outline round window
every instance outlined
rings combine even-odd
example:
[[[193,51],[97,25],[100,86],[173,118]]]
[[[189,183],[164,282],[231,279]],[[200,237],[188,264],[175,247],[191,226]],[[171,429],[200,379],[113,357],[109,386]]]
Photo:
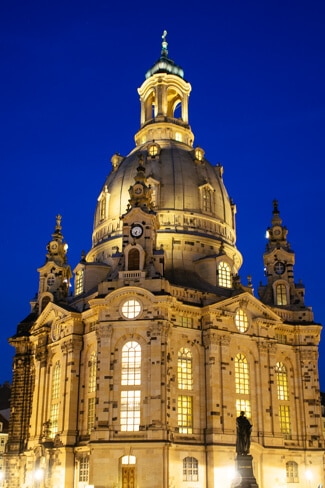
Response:
[[[142,310],[141,304],[138,300],[134,299],[129,299],[122,304],[121,310],[123,317],[129,319],[133,319],[137,318],[140,314]]]
[[[237,328],[239,332],[243,333],[247,331],[249,325],[248,318],[248,317],[245,311],[241,309],[238,309],[235,316],[235,323]]]

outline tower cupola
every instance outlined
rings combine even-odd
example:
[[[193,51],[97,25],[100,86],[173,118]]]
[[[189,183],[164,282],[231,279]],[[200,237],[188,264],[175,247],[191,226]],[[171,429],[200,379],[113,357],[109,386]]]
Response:
[[[140,145],[152,140],[173,139],[187,144],[193,146],[194,136],[189,126],[188,109],[188,101],[191,90],[191,85],[184,80],[184,70],[168,57],[167,43],[166,36],[168,31],[164,31],[163,36],[161,56],[152,67],[147,72],[145,76],[146,80],[138,90],[140,96],[141,108],[141,127],[139,131],[135,136],[136,145]]]

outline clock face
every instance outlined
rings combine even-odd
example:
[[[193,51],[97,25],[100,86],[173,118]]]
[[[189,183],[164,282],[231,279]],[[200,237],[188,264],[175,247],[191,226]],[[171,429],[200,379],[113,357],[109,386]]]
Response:
[[[276,262],[274,266],[274,270],[276,274],[281,275],[284,273],[285,269],[285,264],[283,262],[277,261],[279,262]]]
[[[143,193],[143,188],[141,186],[137,186],[136,188],[135,186],[134,193],[137,195],[139,195]]]
[[[143,232],[143,229],[141,225],[137,224],[138,225],[134,225],[131,229],[131,234],[132,236],[137,238],[141,236]]]

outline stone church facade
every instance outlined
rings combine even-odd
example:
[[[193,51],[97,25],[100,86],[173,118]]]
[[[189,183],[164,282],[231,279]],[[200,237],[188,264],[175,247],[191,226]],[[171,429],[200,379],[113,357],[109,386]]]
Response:
[[[223,167],[207,162],[203,149],[195,146],[188,118],[188,103],[191,86],[184,78],[183,70],[169,58],[164,34],[161,56],[149,71],[139,91],[141,107],[141,125],[135,137],[135,147],[128,156],[112,155],[112,169],[99,194],[95,212],[92,245],[72,272],[67,260],[67,250],[59,215],[47,249],[45,264],[39,268],[39,291],[31,306],[31,314],[18,325],[16,334],[9,339],[15,351],[9,435],[6,457],[5,486],[12,488],[47,487],[98,488],[227,488],[236,485],[236,419],[242,410],[253,425],[250,450],[256,480],[260,488],[317,486],[324,484],[324,451],[317,361],[321,326],[314,322],[312,309],[304,304],[304,286],[294,282],[295,253],[290,247],[276,200],[273,205],[264,260],[266,281],[254,296],[251,283],[244,287],[238,274],[243,259],[236,246],[236,207],[223,184]],[[69,281],[74,278],[73,296],[69,292]]]

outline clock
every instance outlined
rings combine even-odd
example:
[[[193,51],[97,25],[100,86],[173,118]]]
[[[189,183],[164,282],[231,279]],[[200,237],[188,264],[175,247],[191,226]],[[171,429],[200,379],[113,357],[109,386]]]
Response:
[[[283,262],[277,261],[279,262],[276,262],[274,266],[274,270],[276,274],[281,275],[285,272],[285,264]]]
[[[143,193],[143,189],[142,186],[136,186],[134,189],[134,193],[137,195],[141,195]]]
[[[139,237],[143,234],[143,229],[141,225],[137,224],[135,225],[133,225],[131,229],[131,233],[132,237],[138,238]]]
[[[280,237],[282,232],[281,233],[282,229],[279,227],[277,226],[273,228],[273,235],[276,237]]]
[[[57,242],[53,241],[50,243],[50,249],[53,253],[53,251],[57,251],[58,247],[58,246]]]

